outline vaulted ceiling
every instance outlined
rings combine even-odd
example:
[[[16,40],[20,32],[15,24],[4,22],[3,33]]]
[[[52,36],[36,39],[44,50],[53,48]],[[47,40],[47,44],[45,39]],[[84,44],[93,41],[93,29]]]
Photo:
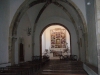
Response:
[[[78,36],[79,33],[78,33],[81,27],[81,29],[83,34],[87,32],[86,31],[84,24],[80,15],[78,11],[79,9],[74,7],[73,3],[72,5],[71,2],[68,0],[69,1],[65,0],[38,0],[34,1],[36,0],[33,0],[29,1],[27,3],[27,1],[23,3],[21,7],[17,13],[16,17],[12,25],[13,25],[13,30],[10,30],[14,32],[11,34],[16,34],[18,24],[20,20],[24,13],[28,13],[27,14],[29,17],[29,19],[32,25],[34,25],[33,29],[34,27],[34,31],[36,27],[36,23],[44,20],[48,18],[52,17],[56,16],[54,17],[59,17],[63,18],[72,23],[73,23],[74,26],[76,30]]]

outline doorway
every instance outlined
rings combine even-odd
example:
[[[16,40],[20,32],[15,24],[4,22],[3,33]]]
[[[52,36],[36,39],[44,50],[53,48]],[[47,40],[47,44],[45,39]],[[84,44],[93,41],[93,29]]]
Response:
[[[24,62],[24,46],[22,38],[20,38],[19,41],[19,63],[22,62]]]
[[[46,55],[49,56],[50,59],[59,59],[59,55],[71,55],[71,37],[69,32],[68,29],[61,25],[51,25],[47,27],[46,27],[42,33],[41,40],[41,44],[42,46],[41,51],[42,55],[41,53],[42,56]]]

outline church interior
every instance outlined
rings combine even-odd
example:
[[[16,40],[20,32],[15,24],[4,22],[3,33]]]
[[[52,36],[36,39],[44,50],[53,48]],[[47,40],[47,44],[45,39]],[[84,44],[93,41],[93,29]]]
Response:
[[[100,75],[100,0],[0,0],[0,52],[0,75]]]

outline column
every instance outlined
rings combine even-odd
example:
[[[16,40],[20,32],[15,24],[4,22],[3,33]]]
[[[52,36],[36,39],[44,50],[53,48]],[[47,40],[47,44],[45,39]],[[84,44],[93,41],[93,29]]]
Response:
[[[96,2],[96,29],[97,41],[97,45],[98,57],[98,72],[99,74],[97,75],[100,75],[100,0],[95,0]]]

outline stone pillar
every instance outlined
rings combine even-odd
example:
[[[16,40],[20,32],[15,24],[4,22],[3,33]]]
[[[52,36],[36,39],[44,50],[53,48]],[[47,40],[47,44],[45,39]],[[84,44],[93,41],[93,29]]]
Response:
[[[12,54],[11,59],[12,59],[11,62],[12,65],[15,64],[15,43],[17,39],[15,36],[13,39],[12,37],[12,47],[11,56]]]
[[[97,75],[100,75],[100,0],[95,0],[96,2],[96,30],[97,40],[97,44],[98,56],[98,72],[99,74]]]

